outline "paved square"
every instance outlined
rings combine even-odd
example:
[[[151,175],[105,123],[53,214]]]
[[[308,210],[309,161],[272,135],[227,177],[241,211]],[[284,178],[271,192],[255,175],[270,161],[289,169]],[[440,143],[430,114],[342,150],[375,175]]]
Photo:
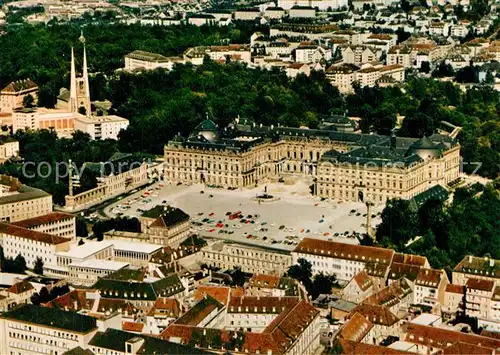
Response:
[[[357,238],[345,238],[344,233],[365,232],[366,207],[363,203],[330,201],[323,201],[308,194],[308,186],[302,182],[294,185],[268,184],[267,193],[280,199],[274,202],[259,203],[251,199],[263,193],[263,187],[231,191],[223,189],[208,188],[200,184],[188,186],[181,186],[168,185],[131,204],[129,209],[122,211],[125,216],[138,217],[141,213],[138,209],[146,210],[166,201],[169,205],[180,208],[190,215],[193,221],[203,223],[192,228],[202,236],[237,241],[249,244],[291,250],[304,237],[323,239],[332,239],[340,242],[357,243]],[[239,219],[229,220],[226,213],[240,211],[245,219],[248,215],[257,216],[249,219],[255,223],[241,223]],[[107,214],[113,216],[114,207],[141,196],[141,192],[104,209]],[[383,206],[374,207],[373,215],[379,212]],[[380,222],[379,216],[371,221],[374,226]],[[201,221],[206,218],[211,219],[209,223]],[[232,233],[218,233],[221,229]],[[220,220],[224,227],[216,226]],[[249,235],[255,236],[249,239]]]

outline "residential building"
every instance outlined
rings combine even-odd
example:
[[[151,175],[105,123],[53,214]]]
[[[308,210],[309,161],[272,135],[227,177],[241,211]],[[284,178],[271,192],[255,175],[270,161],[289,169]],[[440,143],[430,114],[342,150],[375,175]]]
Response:
[[[38,86],[30,79],[26,79],[12,82],[0,91],[0,113],[12,113],[15,108],[23,107],[23,101],[26,96],[31,95],[33,99],[33,105],[36,106],[38,95]]]
[[[261,11],[257,8],[238,8],[233,14],[235,20],[251,21],[255,21],[257,18],[261,16]]]
[[[361,45],[349,45],[345,46],[340,46],[342,53],[342,58],[343,62],[349,64],[353,64],[359,66],[366,63],[377,61],[379,58],[377,51],[367,46]]]
[[[159,68],[164,68],[171,71],[175,63],[182,63],[183,59],[179,57],[166,57],[160,54],[153,53],[137,50],[125,55],[125,65],[124,69],[129,71],[140,70],[153,70]]]
[[[500,261],[486,257],[477,257],[469,255],[464,257],[460,263],[453,269],[452,278],[453,284],[465,286],[470,278],[493,281],[495,285],[499,285],[500,277]]]
[[[412,54],[411,48],[407,46],[398,45],[391,47],[387,54],[387,65],[393,65],[397,64],[402,66],[406,68],[412,67],[413,65],[412,57],[411,52]]]
[[[287,76],[294,78],[298,75],[301,74],[308,76],[310,75],[310,68],[307,64],[303,63],[290,63],[285,69]]]
[[[254,274],[248,282],[245,289],[245,293],[251,296],[270,297],[282,297],[289,296],[300,297],[300,292],[304,293],[302,289],[303,287],[294,279],[287,277],[281,277],[276,275]]]
[[[256,273],[263,273],[271,275],[276,275],[280,276],[285,274],[288,269],[293,263],[290,254],[284,251],[266,249],[255,246],[249,246],[220,241],[208,245],[201,250],[202,262],[210,266],[217,267],[224,269],[232,269],[239,267],[243,272]]]
[[[21,184],[18,179],[5,175],[0,175],[0,221],[13,222],[48,214],[52,212],[52,196],[44,191]]]
[[[433,307],[437,307],[445,303],[446,287],[449,283],[448,278],[444,270],[421,268],[414,283],[414,303]]]
[[[394,251],[389,249],[349,244],[308,238],[304,238],[292,252],[292,264],[296,264],[300,258],[307,259],[312,265],[312,270],[313,274],[323,273],[336,276],[337,280],[347,282],[364,269],[367,264],[380,264],[389,266],[394,255]]]
[[[128,127],[129,123],[127,119],[114,115],[109,115],[105,116],[94,116],[90,117],[86,116],[78,116],[74,118],[74,129],[79,130],[85,133],[88,133],[93,140],[101,140],[110,139],[117,140],[121,130],[124,130]]]
[[[21,353],[40,354],[56,354],[60,355],[76,347],[87,348],[88,344],[97,331],[96,319],[88,316],[56,309],[32,305],[23,305],[3,314],[0,318],[0,333],[3,341],[0,344],[0,353],[5,354],[17,354]]]
[[[181,307],[179,301],[175,299],[163,297],[159,297],[155,302],[153,306],[148,313],[146,317],[145,328],[145,333],[157,335],[164,331],[170,324],[180,317],[181,313]]]
[[[366,298],[375,292],[375,288],[372,280],[365,270],[362,270],[353,277],[342,290],[343,299],[355,303],[360,303]]]
[[[450,314],[454,314],[462,308],[464,304],[465,290],[465,286],[453,284],[449,283],[451,284],[446,285],[445,294],[445,301],[442,306],[443,312]]]
[[[356,73],[360,68],[352,64],[343,64],[339,65],[331,66],[326,70],[326,76],[330,81],[331,84],[335,86],[339,89],[340,93],[346,94],[354,92],[353,84],[356,79]]]
[[[273,7],[267,7],[264,12],[264,16],[267,18],[272,19],[279,19],[283,18],[286,14],[286,13],[284,9],[280,7],[276,7],[272,6]]]
[[[302,42],[295,50],[295,61],[299,63],[315,63],[319,62],[323,59],[327,61],[332,58],[332,53],[331,49],[326,48],[320,45],[318,45],[313,42]]]

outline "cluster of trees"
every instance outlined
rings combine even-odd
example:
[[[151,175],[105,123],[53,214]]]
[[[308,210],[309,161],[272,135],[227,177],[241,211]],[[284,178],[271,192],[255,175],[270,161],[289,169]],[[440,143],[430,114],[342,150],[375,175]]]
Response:
[[[34,293],[30,299],[33,305],[38,305],[49,302],[58,297],[70,292],[68,285],[64,285],[60,286],[55,286],[51,288],[50,293],[46,287],[42,287],[38,293]]]
[[[76,167],[80,168],[85,162],[97,162],[106,161],[113,153],[118,152],[118,143],[112,140],[96,141],[91,140],[89,135],[79,131],[74,133],[72,138],[58,138],[55,131],[41,130],[32,132],[19,131],[13,136],[20,142],[20,156],[25,160],[21,163],[17,160],[7,162],[0,167],[0,172],[19,178],[21,182],[33,187],[39,188],[52,194],[54,202],[58,204],[64,204],[64,196],[68,194],[68,162],[70,158]],[[88,179],[84,178],[90,175],[85,175],[81,182],[82,190],[95,187],[95,178],[91,175]]]
[[[95,238],[100,241],[102,240],[105,232],[112,230],[126,231],[133,232],[140,232],[141,228],[140,221],[136,218],[119,217],[106,220],[101,220],[97,222],[92,226],[92,230]]]
[[[455,191],[453,202],[447,206],[436,200],[429,200],[417,211],[411,208],[409,201],[397,199],[388,201],[382,215],[382,221],[377,230],[377,239],[382,246],[394,248],[399,251],[427,256],[431,265],[440,268],[453,268],[466,255],[487,256],[500,259],[500,236],[498,225],[500,218],[500,195],[498,191],[499,184],[492,183],[484,187],[479,184],[464,188],[459,188]],[[416,236],[421,236],[419,240],[405,247],[406,243]]]
[[[313,300],[317,298],[321,294],[331,294],[332,289],[336,283],[336,278],[332,275],[325,275],[321,273],[314,276],[312,276],[312,266],[310,262],[305,259],[300,258],[297,264],[291,266],[287,272],[287,276],[291,277],[302,283],[306,290]]]
[[[15,257],[17,258],[9,258],[4,256],[3,250],[0,246],[0,259],[1,271],[4,272],[9,273],[24,274],[27,269],[27,265],[25,260],[23,256],[20,254]]]

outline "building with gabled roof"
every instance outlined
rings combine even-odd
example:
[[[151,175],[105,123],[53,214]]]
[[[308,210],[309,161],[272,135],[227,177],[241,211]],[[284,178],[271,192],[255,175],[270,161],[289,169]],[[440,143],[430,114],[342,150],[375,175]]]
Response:
[[[61,212],[53,212],[51,213],[15,222],[11,224],[27,229],[59,236],[71,239],[76,242],[76,217],[70,214]]]
[[[366,270],[362,270],[354,276],[342,290],[342,294],[344,299],[351,302],[358,303],[362,302],[365,298],[369,296],[375,292],[374,283],[370,275],[369,276]]]
[[[4,88],[0,90],[0,113],[12,113],[15,108],[23,107],[23,101],[26,96],[31,95],[33,98],[33,105],[37,106],[36,105],[37,100],[38,96],[38,86],[32,80],[28,78],[29,79],[20,80],[12,82]]]
[[[452,278],[454,284],[466,285],[469,278],[481,279],[494,281],[496,285],[500,280],[500,260],[496,260],[488,257],[478,257],[470,255],[466,255],[453,269]]]
[[[180,304],[178,300],[173,298],[159,297],[155,302],[153,306],[148,312],[146,316],[146,327],[143,333],[152,334],[159,334],[172,323],[181,316],[182,312]]]
[[[308,238],[304,238],[296,247],[292,253],[293,264],[298,263],[298,259],[303,258],[311,262],[313,273],[334,274],[339,281],[347,282],[357,274],[364,269],[367,263],[374,263],[389,266],[394,255],[394,250],[368,246],[355,245],[330,241]],[[317,262],[321,259],[321,263]]]
[[[373,324],[364,316],[357,312],[349,318],[348,322],[344,324],[339,334],[339,338],[347,340],[358,343],[363,342],[364,339],[371,339],[370,332],[373,328]]]

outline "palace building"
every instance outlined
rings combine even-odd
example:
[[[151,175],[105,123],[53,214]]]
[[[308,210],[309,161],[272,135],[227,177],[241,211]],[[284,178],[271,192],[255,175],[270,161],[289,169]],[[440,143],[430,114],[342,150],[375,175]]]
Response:
[[[254,187],[269,181],[276,181],[290,177],[308,177],[314,179],[315,195],[342,200],[382,203],[391,198],[401,198],[408,199],[436,185],[445,185],[459,177],[459,143],[451,137],[437,134],[419,139],[355,133],[348,118],[344,116],[335,116],[324,120],[320,125],[320,129],[296,128],[257,125],[248,119],[236,119],[225,128],[221,128],[208,118],[198,125],[188,137],[176,136],[164,147],[164,177],[172,182],[197,183],[236,188]]]

